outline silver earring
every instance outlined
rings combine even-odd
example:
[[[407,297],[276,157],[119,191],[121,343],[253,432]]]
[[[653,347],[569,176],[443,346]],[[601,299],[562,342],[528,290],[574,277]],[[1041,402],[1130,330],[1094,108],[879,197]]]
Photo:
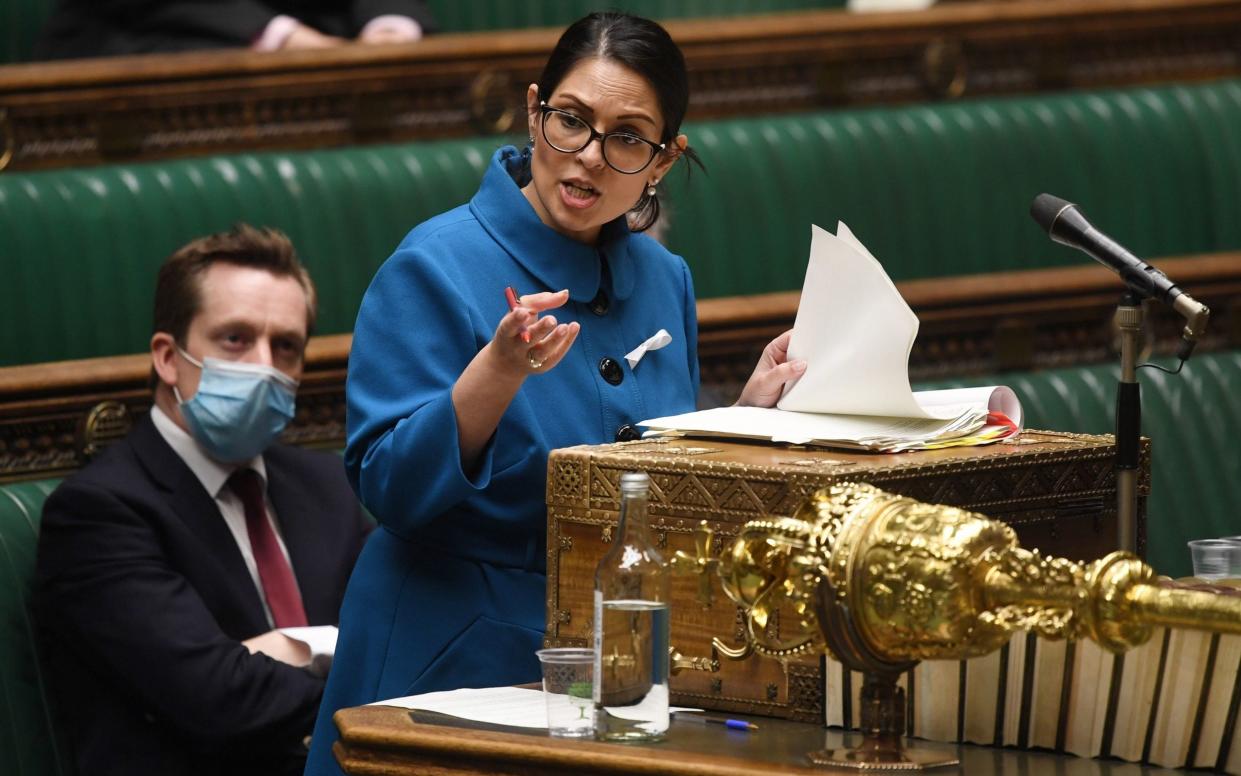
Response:
[[[655,197],[657,193],[655,187],[658,183],[660,179],[654,179],[648,186],[646,193],[647,197]]]

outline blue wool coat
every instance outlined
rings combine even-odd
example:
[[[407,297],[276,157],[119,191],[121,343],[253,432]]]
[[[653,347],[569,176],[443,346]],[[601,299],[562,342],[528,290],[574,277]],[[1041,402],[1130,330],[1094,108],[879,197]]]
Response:
[[[694,410],[698,384],[696,309],[691,279],[685,262],[648,237],[630,233],[622,217],[604,226],[597,247],[573,241],[543,224],[519,189],[528,178],[528,152],[505,146],[495,154],[474,199],[415,228],[379,270],[364,298],[354,332],[347,385],[348,413],[347,474],[360,498],[380,523],[357,562],[342,608],[339,643],[315,730],[308,773],[339,773],[329,748],[338,735],[330,716],[339,708],[422,692],[538,681],[537,657],[545,625],[546,508],[545,485],[548,454],[553,448],[613,441],[620,427],[649,418]],[[468,363],[490,340],[507,307],[503,289],[510,284],[521,294],[569,288],[570,302],[551,313],[561,322],[579,321],[577,341],[554,370],[526,379],[472,472],[462,471],[451,389]],[[649,353],[631,370],[623,356],[663,327],[673,336],[669,346]]]

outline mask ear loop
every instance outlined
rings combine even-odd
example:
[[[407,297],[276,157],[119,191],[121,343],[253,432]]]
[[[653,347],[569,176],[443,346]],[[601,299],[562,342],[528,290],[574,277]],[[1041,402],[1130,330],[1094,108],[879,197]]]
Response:
[[[191,364],[202,370],[204,367],[203,363],[193,357],[177,343],[176,350],[181,356]],[[177,401],[179,406],[186,402],[180,395],[178,387],[174,384],[172,387],[174,393],[174,397]]]
[[[178,344],[176,347],[177,352],[190,363],[202,370],[204,366],[203,362],[201,362],[193,357]]]

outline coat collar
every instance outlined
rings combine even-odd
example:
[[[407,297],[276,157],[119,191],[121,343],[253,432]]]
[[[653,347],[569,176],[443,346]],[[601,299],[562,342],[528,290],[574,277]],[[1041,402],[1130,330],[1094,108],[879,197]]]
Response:
[[[625,299],[632,293],[635,277],[634,260],[631,251],[633,237],[623,216],[603,225],[598,246],[587,245],[560,234],[543,223],[520,190],[530,179],[530,150],[504,146],[494,154],[479,190],[469,204],[471,211],[491,236],[520,264],[552,291],[568,288],[571,300],[585,303],[594,298],[602,284],[602,257],[606,258],[611,281],[610,293],[616,298]]]

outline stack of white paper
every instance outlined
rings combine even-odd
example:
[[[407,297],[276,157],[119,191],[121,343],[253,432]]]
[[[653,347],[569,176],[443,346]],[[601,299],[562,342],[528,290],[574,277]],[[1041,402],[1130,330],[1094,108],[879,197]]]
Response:
[[[789,350],[789,358],[807,361],[805,374],[787,387],[776,408],[727,407],[644,421],[649,433],[672,433],[766,439],[778,442],[821,445],[892,452],[989,443],[1017,434],[1022,424],[1021,404],[1007,386],[912,392],[908,377],[908,360],[919,322],[879,263],[841,222],[835,236],[813,225],[811,253]]]

